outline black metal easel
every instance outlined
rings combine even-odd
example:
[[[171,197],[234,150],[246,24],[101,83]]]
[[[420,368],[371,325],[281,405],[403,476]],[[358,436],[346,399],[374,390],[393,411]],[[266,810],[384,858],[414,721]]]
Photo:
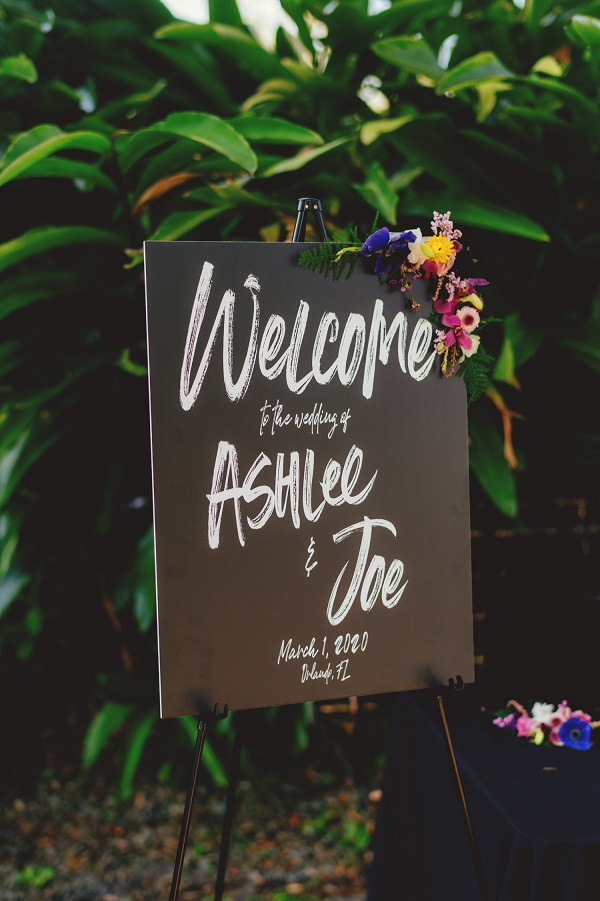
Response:
[[[185,802],[171,887],[169,901],[177,901],[191,821],[200,765],[208,721],[215,721],[227,718],[229,714],[229,708],[227,704],[221,713],[217,703],[212,711],[199,717],[197,735],[193,758],[192,771]],[[222,901],[230,841],[235,809],[235,802],[239,777],[243,739],[244,711],[238,711],[234,722],[235,736],[230,765],[225,814],[224,815],[214,895],[214,901]],[[298,200],[297,215],[291,242],[302,242],[305,238],[307,216],[309,212],[313,212],[321,242],[328,240],[327,234],[323,218],[321,201],[315,198],[303,197]]]
[[[292,243],[305,241],[305,237],[307,216],[309,212],[313,213],[319,235],[319,240],[323,242],[327,241],[328,237],[323,219],[321,202],[318,198],[303,197],[298,199],[297,216],[292,237]]]
[[[193,759],[192,771],[187,793],[180,830],[179,839],[170,892],[169,901],[176,901],[178,896],[186,848],[188,839],[201,759],[203,750],[208,720],[214,721],[227,718],[229,714],[229,707],[225,705],[223,712],[219,712],[219,705],[215,704],[213,711],[199,716],[198,727]]]
[[[437,696],[447,750],[449,755],[455,781],[458,791],[472,855],[481,894],[482,901],[491,901],[483,867],[475,837],[466,797],[464,791],[452,740],[444,707],[443,698],[441,694]],[[449,678],[449,687],[461,692],[464,687],[464,680],[459,674],[456,678]]]

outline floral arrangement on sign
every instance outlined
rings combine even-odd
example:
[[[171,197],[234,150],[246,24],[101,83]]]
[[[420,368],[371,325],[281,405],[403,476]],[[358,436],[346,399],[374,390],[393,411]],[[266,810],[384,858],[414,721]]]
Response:
[[[507,708],[514,707],[512,712],[498,711],[493,722],[497,727],[514,731],[518,737],[524,737],[536,745],[549,744],[568,747],[579,750],[589,750],[592,745],[592,730],[600,726],[600,721],[592,721],[592,717],[581,710],[572,710],[565,699],[556,708],[551,704],[536,701],[528,712],[519,702],[510,699],[507,703]]]
[[[371,271],[392,289],[398,289],[407,299],[411,308],[419,309],[411,290],[415,280],[429,280],[435,283],[432,312],[429,318],[435,329],[434,347],[440,358],[440,371],[443,376],[449,377],[456,373],[464,378],[470,402],[476,400],[489,385],[488,373],[494,360],[483,348],[477,330],[496,319],[482,319],[481,315],[484,305],[480,292],[481,287],[490,283],[484,278],[461,277],[453,271],[456,259],[462,248],[462,232],[454,227],[450,210],[444,214],[434,211],[431,223],[432,234],[424,237],[419,227],[391,233],[387,227],[378,228],[363,243],[357,238],[356,229],[352,230],[353,243],[338,250],[336,244],[326,240],[318,249],[310,249],[300,254],[300,264],[338,279],[345,270],[347,277],[351,275],[358,259],[362,258]]]

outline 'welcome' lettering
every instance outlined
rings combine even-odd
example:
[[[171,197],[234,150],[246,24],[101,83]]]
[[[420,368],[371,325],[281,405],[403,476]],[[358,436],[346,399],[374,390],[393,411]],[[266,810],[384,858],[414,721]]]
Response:
[[[206,313],[213,281],[214,266],[207,261],[203,265],[193,305],[187,333],[181,370],[179,399],[183,411],[190,411],[199,396],[221,327],[223,331],[222,365],[224,386],[229,399],[234,402],[241,400],[248,389],[258,358],[259,370],[266,379],[273,380],[284,372],[288,390],[295,394],[302,394],[313,379],[320,385],[330,384],[336,374],[342,386],[352,385],[363,363],[362,395],[368,399],[372,397],[377,362],[388,365],[394,339],[397,344],[397,359],[401,371],[417,381],[424,379],[431,370],[436,354],[432,347],[432,324],[423,318],[418,319],[407,347],[407,318],[403,312],[397,312],[388,329],[381,299],[375,300],[367,338],[367,323],[361,314],[350,312],[340,335],[340,323],[334,312],[326,311],[322,315],[314,338],[310,369],[299,377],[298,369],[302,346],[309,322],[310,308],[306,301],[300,300],[288,345],[284,348],[287,324],[281,315],[275,313],[268,318],[259,342],[260,307],[258,299],[260,285],[256,276],[249,274],[243,285],[250,290],[253,303],[252,318],[244,360],[238,378],[234,379],[233,368],[235,295],[231,289],[226,290],[217,311],[193,380],[191,373],[202,326]],[[328,344],[336,344],[339,338],[337,358],[323,371],[322,357]]]

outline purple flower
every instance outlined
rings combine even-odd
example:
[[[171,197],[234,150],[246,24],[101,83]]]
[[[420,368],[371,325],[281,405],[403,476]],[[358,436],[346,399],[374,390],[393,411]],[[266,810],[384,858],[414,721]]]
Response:
[[[565,746],[580,750],[588,750],[591,746],[591,740],[592,728],[589,722],[574,716],[566,720],[560,727],[558,733],[558,738]]]
[[[361,254],[366,255],[379,252],[387,248],[390,240],[390,234],[387,227],[379,229],[366,239],[361,249]]]
[[[404,260],[408,254],[408,244],[416,241],[416,235],[410,230],[395,235],[390,242],[390,248],[394,251],[402,251],[407,250],[404,256]]]
[[[365,256],[377,255],[374,272],[379,275],[398,272],[410,253],[408,243],[417,240],[415,235],[411,230],[400,233],[390,233],[387,227],[383,227],[367,238],[361,249],[361,254]]]

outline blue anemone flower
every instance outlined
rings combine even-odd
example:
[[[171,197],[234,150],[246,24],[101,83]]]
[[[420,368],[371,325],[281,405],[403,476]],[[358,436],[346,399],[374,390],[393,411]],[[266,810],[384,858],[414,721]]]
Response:
[[[588,750],[591,746],[591,742],[592,728],[590,723],[578,717],[571,717],[562,724],[558,732],[558,736],[560,740],[565,746],[580,750]]]

